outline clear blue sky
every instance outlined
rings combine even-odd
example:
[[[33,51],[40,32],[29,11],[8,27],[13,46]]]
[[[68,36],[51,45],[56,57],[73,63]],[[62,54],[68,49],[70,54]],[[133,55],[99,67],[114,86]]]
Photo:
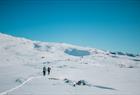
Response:
[[[88,46],[106,50],[119,51],[129,52],[136,53],[140,53],[140,0],[0,0],[0,32],[17,36],[24,37],[35,40],[54,42],[62,42],[74,44],[84,46]]]

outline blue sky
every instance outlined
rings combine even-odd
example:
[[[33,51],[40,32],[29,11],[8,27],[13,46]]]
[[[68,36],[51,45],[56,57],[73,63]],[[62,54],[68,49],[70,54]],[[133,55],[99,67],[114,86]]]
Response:
[[[140,53],[140,43],[139,45],[140,37],[140,0],[0,0],[0,32],[13,35],[15,36],[24,37],[35,40],[54,42],[62,42],[74,44],[84,46],[88,46],[106,50],[119,51],[129,52],[136,53]]]

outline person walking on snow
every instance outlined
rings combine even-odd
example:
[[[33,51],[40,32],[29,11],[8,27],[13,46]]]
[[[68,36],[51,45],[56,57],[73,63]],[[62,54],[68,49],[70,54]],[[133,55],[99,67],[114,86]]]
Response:
[[[48,74],[49,76],[50,74],[51,68],[49,67],[47,68]]]
[[[44,65],[43,70],[43,76],[47,75],[46,74],[46,67]]]

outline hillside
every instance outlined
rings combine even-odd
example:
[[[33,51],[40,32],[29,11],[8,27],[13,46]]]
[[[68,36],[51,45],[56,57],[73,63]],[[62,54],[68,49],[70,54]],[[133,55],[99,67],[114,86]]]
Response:
[[[23,38],[19,38],[4,34],[0,33],[0,95],[4,95],[8,93],[8,95],[20,95],[24,94],[39,95],[43,94],[48,95],[87,95],[85,94],[92,95],[94,94],[99,95],[111,94],[116,95],[140,95],[139,87],[140,89],[140,56],[128,53],[118,52],[105,51],[93,48],[76,46],[64,43],[53,43],[47,42],[33,41]],[[42,75],[42,68],[45,64],[46,67],[50,66],[52,69],[51,75],[44,77]],[[80,84],[74,85],[79,81],[85,83],[85,85]]]

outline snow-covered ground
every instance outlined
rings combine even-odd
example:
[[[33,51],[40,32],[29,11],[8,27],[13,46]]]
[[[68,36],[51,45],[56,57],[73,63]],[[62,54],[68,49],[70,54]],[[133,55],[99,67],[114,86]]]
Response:
[[[140,56],[132,54],[126,54],[121,52],[117,53],[99,50],[94,48],[76,46],[63,43],[53,43],[34,41],[29,40],[24,38],[20,38],[14,37],[0,33],[0,95],[111,95],[140,95]],[[50,66],[52,68],[51,75],[44,77],[42,75],[42,69],[45,64],[46,67]],[[78,81],[85,83],[85,85],[78,85]]]

